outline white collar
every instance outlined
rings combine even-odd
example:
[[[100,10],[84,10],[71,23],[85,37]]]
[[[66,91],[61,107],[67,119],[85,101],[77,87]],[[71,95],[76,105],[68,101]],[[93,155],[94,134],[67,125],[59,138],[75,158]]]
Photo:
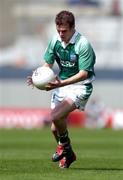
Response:
[[[58,34],[58,39],[61,43],[64,48],[69,44],[74,44],[76,39],[76,37],[78,34],[78,32],[76,30],[75,32],[68,43],[67,44],[61,40],[60,36]]]
[[[69,45],[69,43],[74,44],[76,39],[76,37],[78,34],[78,32],[76,30],[72,37],[68,43]]]

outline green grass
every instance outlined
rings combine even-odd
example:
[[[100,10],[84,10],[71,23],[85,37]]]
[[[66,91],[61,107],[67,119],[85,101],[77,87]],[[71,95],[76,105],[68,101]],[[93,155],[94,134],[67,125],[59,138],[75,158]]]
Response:
[[[51,161],[51,156],[55,149],[56,145],[55,141],[50,131],[50,127],[45,129],[31,130],[0,130],[0,180],[62,180],[123,180],[123,131],[114,131],[110,129],[95,130],[79,129],[70,129],[70,135],[73,143],[73,147],[77,155],[77,161],[71,165],[69,169],[62,170],[58,168],[58,164]]]

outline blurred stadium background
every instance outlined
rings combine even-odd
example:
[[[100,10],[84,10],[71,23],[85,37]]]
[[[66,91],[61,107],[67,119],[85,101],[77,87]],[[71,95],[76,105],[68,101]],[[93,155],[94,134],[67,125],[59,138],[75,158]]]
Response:
[[[43,126],[48,123],[46,117],[47,113],[49,113],[51,93],[29,88],[26,83],[26,77],[31,74],[34,69],[42,64],[43,64],[43,56],[47,43],[52,35],[55,31],[54,17],[61,10],[66,9],[71,11],[75,14],[76,20],[76,29],[86,36],[90,41],[94,47],[97,57],[97,61],[95,69],[96,73],[96,80],[94,83],[94,92],[87,105],[85,113],[76,112],[71,115],[68,120],[72,125],[93,128],[97,127],[101,128],[104,127],[123,128],[123,121],[122,123],[123,115],[123,0],[54,0],[0,0],[0,128],[7,127],[7,128],[16,127],[24,127],[29,128]]]

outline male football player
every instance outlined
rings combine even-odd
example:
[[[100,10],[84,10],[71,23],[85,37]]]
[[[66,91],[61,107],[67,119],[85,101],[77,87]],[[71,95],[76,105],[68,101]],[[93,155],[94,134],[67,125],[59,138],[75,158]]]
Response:
[[[76,109],[83,111],[88,100],[91,94],[93,89],[92,82],[95,78],[94,68],[95,60],[95,53],[91,45],[88,40],[75,29],[75,18],[72,12],[67,11],[63,10],[56,15],[55,22],[56,26],[57,34],[53,36],[47,47],[44,57],[45,62],[44,65],[52,68],[55,61],[57,62],[59,69],[59,75],[57,76],[55,81],[49,83],[46,87],[46,91],[53,90],[51,102],[51,110],[52,108],[50,119],[51,124],[51,129],[58,144],[57,147],[56,152],[53,154],[52,159],[55,162],[59,161],[59,168],[67,168],[76,160],[76,156],[71,145],[72,143],[70,139],[67,126],[66,119],[70,112],[74,111]],[[28,77],[28,85],[32,84],[31,77]]]

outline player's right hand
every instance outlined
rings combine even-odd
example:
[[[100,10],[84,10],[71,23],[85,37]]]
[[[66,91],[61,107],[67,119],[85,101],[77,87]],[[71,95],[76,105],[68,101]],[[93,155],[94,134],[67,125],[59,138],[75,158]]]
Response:
[[[32,86],[33,89],[34,87],[34,85],[32,80],[32,76],[27,76],[27,84],[28,86]]]

